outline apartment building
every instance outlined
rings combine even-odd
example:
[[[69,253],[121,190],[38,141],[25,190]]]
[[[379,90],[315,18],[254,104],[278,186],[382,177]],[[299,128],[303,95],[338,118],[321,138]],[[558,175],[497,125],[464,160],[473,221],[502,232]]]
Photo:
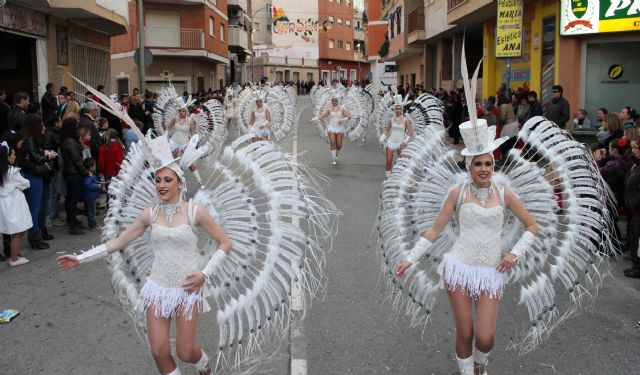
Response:
[[[251,24],[251,0],[228,0],[227,7],[229,21],[228,22],[228,33],[229,65],[229,82],[245,83],[248,79],[247,58],[251,53],[250,48],[250,41],[252,25]]]
[[[250,63],[250,68],[253,81],[270,81],[274,82],[291,81],[318,81],[318,42],[320,37],[318,5],[318,0],[253,0],[252,4],[253,56]]]
[[[127,34],[111,38],[111,76],[113,84],[119,94],[130,92],[140,84],[139,68],[134,61],[134,56],[138,48],[138,29],[144,26],[145,44],[145,61],[150,53],[151,62],[145,69],[145,85],[148,90],[157,90],[170,82],[175,86],[177,91],[199,92],[222,89],[227,82],[227,69],[230,64],[229,53],[229,21],[226,0],[174,0],[170,1],[157,0],[144,2],[144,21],[140,22],[137,12],[137,1],[129,2],[130,25]],[[241,32],[239,28],[234,35],[239,39],[233,42],[240,44]]]
[[[10,0],[0,7],[0,43],[3,47],[3,51],[0,55],[0,87],[11,95],[17,91],[24,91],[32,95],[32,100],[40,100],[45,91],[45,87],[48,82],[53,82],[57,87],[66,86],[77,91],[81,88],[75,84],[67,73],[72,74],[92,85],[109,84],[109,37],[126,33],[129,21],[127,0]]]
[[[318,11],[320,19],[319,60],[320,79],[326,82],[337,79],[348,83],[352,81],[362,80],[370,76],[370,69],[367,58],[368,52],[365,41],[364,24],[364,2],[360,0],[320,0],[318,4]]]
[[[366,1],[365,6],[364,18],[366,46],[367,54],[367,61],[370,67],[370,81],[376,85],[380,84],[379,69],[378,65],[381,61],[380,51],[386,40],[388,25],[388,21],[382,19],[382,1]],[[388,41],[385,43],[388,45]]]

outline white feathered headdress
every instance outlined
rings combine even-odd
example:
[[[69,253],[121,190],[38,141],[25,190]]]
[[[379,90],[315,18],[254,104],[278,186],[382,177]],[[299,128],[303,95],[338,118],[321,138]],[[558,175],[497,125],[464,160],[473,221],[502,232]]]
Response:
[[[496,126],[488,127],[486,120],[477,118],[476,105],[477,83],[477,79],[483,58],[479,62],[470,81],[468,75],[465,52],[465,45],[463,39],[461,63],[461,72],[463,79],[465,97],[469,114],[469,120],[459,125],[460,132],[465,144],[466,148],[461,151],[462,156],[474,156],[493,152],[497,148],[509,138],[503,137],[495,140],[496,132]]]
[[[192,99],[192,97],[193,96],[189,95],[187,101],[185,102],[183,98],[183,97],[180,96],[175,99],[178,105],[178,109],[186,109],[188,108],[196,102],[196,99]]]
[[[404,106],[409,104],[413,102],[407,98],[409,97],[408,93],[403,99],[402,95],[398,94],[397,95],[393,95],[393,103],[392,105],[393,107],[398,106]]]

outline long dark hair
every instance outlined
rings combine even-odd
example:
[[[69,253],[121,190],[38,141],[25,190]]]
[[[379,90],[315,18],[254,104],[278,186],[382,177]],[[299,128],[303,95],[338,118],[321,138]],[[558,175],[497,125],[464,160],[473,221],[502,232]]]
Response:
[[[41,143],[42,138],[43,124],[42,119],[38,116],[34,114],[25,114],[23,124],[21,129],[22,135],[22,139],[25,141],[30,138],[32,138],[38,147]]]
[[[8,159],[9,155],[13,152],[13,149],[2,146],[0,146],[0,186],[4,186],[5,181],[6,181],[10,165],[9,166]]]
[[[78,140],[78,125],[79,123],[77,119],[72,117],[70,117],[63,120],[62,125],[60,132],[60,139],[61,143],[65,141],[68,137],[75,140]]]

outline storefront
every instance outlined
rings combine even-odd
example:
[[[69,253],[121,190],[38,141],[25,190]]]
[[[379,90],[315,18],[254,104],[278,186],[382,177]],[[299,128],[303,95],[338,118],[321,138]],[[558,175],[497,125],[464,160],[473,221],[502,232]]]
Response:
[[[8,93],[7,101],[11,102],[13,93],[17,91],[24,91],[31,95],[32,99],[38,100],[43,95],[48,77],[47,68],[47,38],[46,15],[36,11],[9,3],[0,9],[0,44],[3,48],[0,58],[0,88]]]
[[[640,58],[640,9],[632,5],[613,1],[585,2],[581,5],[568,0],[562,0],[561,8],[560,33],[563,39],[563,46],[568,45],[570,51],[574,51],[572,55],[580,55],[581,64],[571,63],[569,55],[564,59],[563,70],[580,84],[578,104],[571,109],[583,108],[587,109],[588,117],[592,118],[598,108],[603,107],[612,112],[618,112],[623,106],[640,107]]]

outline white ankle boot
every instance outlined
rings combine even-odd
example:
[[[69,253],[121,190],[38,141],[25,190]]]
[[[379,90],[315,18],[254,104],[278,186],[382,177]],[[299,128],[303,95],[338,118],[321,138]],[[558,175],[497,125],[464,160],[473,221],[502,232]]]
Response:
[[[176,367],[173,371],[167,374],[168,375],[181,375],[181,373],[178,367]]]
[[[459,358],[456,354],[456,357],[460,372],[461,375],[474,375],[474,361],[473,356],[463,359]]]
[[[481,375],[488,375],[487,368],[488,362],[488,358],[490,354],[490,352],[485,353],[480,351],[474,346],[473,350],[474,368],[479,369],[478,374]]]
[[[337,151],[335,150],[331,150],[331,155],[333,160],[332,164],[335,165],[337,164]]]
[[[212,373],[211,369],[209,365],[209,358],[203,350],[201,358],[195,365],[199,375],[211,375]]]

